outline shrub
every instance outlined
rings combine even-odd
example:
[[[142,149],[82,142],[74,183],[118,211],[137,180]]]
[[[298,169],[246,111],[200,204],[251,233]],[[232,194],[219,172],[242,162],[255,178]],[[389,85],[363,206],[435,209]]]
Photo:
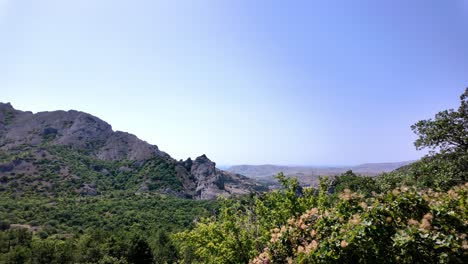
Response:
[[[366,199],[360,194],[345,190],[340,196],[338,203],[333,208],[314,208],[297,218],[291,218],[286,225],[272,230],[270,242],[267,246],[266,250],[256,257],[251,263],[438,263],[463,263],[468,257],[468,246],[467,235],[468,211],[467,204],[468,184],[454,187],[447,192],[435,192],[431,190],[419,191],[415,188],[401,187],[389,192]]]

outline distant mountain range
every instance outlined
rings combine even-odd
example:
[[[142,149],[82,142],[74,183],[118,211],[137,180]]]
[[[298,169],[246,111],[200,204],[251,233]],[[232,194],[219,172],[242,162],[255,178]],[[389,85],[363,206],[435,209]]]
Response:
[[[226,170],[230,172],[244,175],[251,178],[268,182],[274,181],[274,176],[281,172],[290,177],[297,177],[301,184],[306,185],[312,185],[317,183],[319,176],[335,176],[350,170],[357,174],[368,176],[374,176],[384,172],[389,172],[412,163],[415,161],[404,161],[402,162],[376,163],[368,163],[355,166],[339,166],[335,167],[317,166],[292,166],[270,165],[237,165],[226,168]]]
[[[0,103],[0,191],[23,194],[30,192],[52,195],[64,194],[71,195],[94,195],[114,191],[129,191],[139,193],[151,192],[164,193],[195,199],[212,199],[220,195],[228,195],[244,194],[265,188],[255,181],[239,174],[223,171],[216,168],[216,164],[203,155],[193,160],[177,161],[154,145],[148,143],[129,133],[118,131],[113,131],[111,125],[92,115],[75,110],[32,113],[14,109],[10,103]]]

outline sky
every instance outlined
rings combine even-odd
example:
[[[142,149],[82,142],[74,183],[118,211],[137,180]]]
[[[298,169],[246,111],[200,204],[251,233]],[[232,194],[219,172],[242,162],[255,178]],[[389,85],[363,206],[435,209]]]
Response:
[[[36,112],[74,109],[90,113],[110,123],[114,129],[129,132],[167,152],[177,160],[204,154],[219,164],[350,165],[371,162],[388,162],[419,159],[425,152],[415,150],[413,143],[416,138],[409,127],[418,120],[430,118],[440,110],[458,107],[460,95],[468,85],[468,0],[385,0],[325,1],[225,0],[150,1],[132,0],[0,0],[0,102],[11,102],[16,109]]]

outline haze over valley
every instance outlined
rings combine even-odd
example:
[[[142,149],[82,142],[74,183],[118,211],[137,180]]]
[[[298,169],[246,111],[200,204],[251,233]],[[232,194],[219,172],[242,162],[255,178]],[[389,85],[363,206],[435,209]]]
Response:
[[[366,176],[374,176],[386,172],[390,172],[414,162],[415,161],[404,161],[402,162],[378,163],[370,163],[353,166],[292,166],[270,165],[235,165],[226,167],[225,170],[230,172],[244,175],[261,181],[270,183],[275,182],[275,176],[281,172],[285,174],[285,176],[292,177],[296,177],[302,185],[317,185],[319,176],[335,176],[344,173],[349,170],[351,170],[355,173]]]

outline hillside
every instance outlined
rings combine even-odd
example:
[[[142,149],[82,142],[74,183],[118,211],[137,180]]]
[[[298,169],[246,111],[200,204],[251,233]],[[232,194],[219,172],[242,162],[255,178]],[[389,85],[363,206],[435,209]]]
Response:
[[[181,197],[197,199],[213,199],[220,195],[227,196],[252,192],[263,188],[260,184],[239,174],[227,172],[217,169],[216,164],[203,154],[194,160],[177,161],[154,145],[148,143],[129,133],[118,131],[113,131],[111,125],[96,117],[83,112],[72,110],[33,113],[14,109],[10,103],[0,103],[0,191],[15,193],[40,193],[46,195],[73,194],[86,195],[96,195],[111,191],[150,192],[171,194]]]

